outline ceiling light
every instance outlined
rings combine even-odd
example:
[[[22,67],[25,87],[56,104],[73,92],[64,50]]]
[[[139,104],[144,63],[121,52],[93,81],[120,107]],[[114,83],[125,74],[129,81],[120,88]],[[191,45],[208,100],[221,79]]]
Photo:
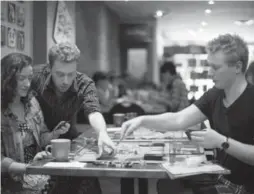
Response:
[[[201,24],[203,26],[207,26],[208,24],[204,21],[202,21]]]
[[[244,25],[250,26],[250,25],[254,24],[254,20],[237,20],[233,22],[235,23],[235,24],[239,26]]]
[[[155,17],[162,17],[163,15],[163,11],[159,10],[157,12],[156,10]]]
[[[199,32],[203,32],[205,30],[203,28],[199,28]]]
[[[234,21],[235,24],[239,26],[243,25],[244,24],[240,21]]]
[[[210,0],[208,3],[208,4],[213,5],[214,3],[214,1]]]
[[[188,30],[188,33],[192,35],[192,36],[196,36],[196,32],[193,30]]]
[[[206,14],[210,14],[212,12],[211,9],[206,9],[205,12]]]
[[[250,25],[254,24],[254,20],[249,20],[245,22],[245,24],[250,26]]]

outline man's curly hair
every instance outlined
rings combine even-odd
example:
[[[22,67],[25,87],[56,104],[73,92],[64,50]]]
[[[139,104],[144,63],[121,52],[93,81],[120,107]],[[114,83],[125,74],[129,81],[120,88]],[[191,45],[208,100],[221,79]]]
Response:
[[[4,110],[8,108],[9,102],[10,104],[13,100],[16,94],[17,81],[16,76],[19,72],[21,72],[23,68],[27,66],[32,65],[32,58],[28,56],[21,53],[12,53],[7,55],[1,59],[1,108]]]
[[[76,61],[79,59],[80,55],[80,51],[76,45],[72,43],[68,42],[61,42],[51,47],[49,51],[48,58],[50,66],[51,67],[53,66],[55,61],[58,60],[65,62],[71,62]]]
[[[207,48],[207,52],[213,54],[219,51],[223,51],[227,56],[228,54],[228,64],[231,64],[240,61],[242,62],[242,72],[245,72],[248,64],[249,54],[248,48],[246,42],[239,36],[238,35],[224,34],[225,35],[220,35],[214,39],[208,42]]]

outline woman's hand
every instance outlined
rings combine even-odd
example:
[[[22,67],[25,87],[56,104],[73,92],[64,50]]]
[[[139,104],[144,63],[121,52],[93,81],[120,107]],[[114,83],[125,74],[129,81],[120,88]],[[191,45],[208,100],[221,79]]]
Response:
[[[36,161],[46,159],[51,159],[52,157],[51,153],[46,151],[42,151],[42,152],[37,153],[34,158],[33,161]]]

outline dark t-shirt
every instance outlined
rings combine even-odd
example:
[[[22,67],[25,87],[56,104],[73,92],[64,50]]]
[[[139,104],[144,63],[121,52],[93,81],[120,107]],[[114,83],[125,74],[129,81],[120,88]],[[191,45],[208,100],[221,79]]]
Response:
[[[195,104],[209,120],[211,128],[222,134],[242,143],[254,145],[254,86],[248,85],[244,91],[240,96],[233,104],[226,108],[223,103],[224,91],[214,88],[211,89],[202,96]],[[248,188],[253,188],[254,182],[254,167],[240,161],[222,150],[218,150],[216,159],[225,167],[231,170],[231,174],[226,177],[231,181],[236,184],[244,185]]]

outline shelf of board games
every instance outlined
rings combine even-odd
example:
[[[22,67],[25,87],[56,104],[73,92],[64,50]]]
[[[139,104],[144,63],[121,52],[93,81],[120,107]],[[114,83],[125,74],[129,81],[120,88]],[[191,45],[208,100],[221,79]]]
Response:
[[[167,59],[168,58],[165,58],[166,62],[168,60],[173,60],[176,66],[177,71],[180,75],[185,83],[188,90],[189,91],[188,96],[189,99],[199,99],[208,89],[212,88],[214,84],[210,77],[209,76],[209,68],[206,58],[207,60],[207,54],[176,54],[171,57]]]

